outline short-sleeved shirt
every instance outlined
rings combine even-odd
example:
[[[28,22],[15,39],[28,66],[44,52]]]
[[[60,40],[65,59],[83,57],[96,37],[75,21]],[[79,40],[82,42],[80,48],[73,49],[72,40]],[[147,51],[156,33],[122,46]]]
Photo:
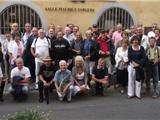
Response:
[[[14,67],[16,68],[12,69],[11,74],[11,79],[15,76],[17,76],[25,78],[29,78],[31,76],[30,73],[29,69],[27,67],[23,66],[24,67],[20,70],[19,71],[18,67]]]
[[[55,66],[52,64],[48,67],[47,67],[43,64],[40,68],[38,75],[42,75],[44,79],[48,82],[50,82],[54,77],[56,70]]]
[[[54,79],[58,84],[60,84],[64,82],[67,82],[68,83],[72,81],[71,71],[69,71],[68,68],[64,74],[61,70],[57,70],[55,74]]]
[[[42,61],[45,57],[49,56],[50,41],[48,40],[47,39],[46,37],[42,39],[38,38],[34,39],[33,43],[32,43],[31,47],[35,49],[35,53],[39,55],[39,56],[35,58],[36,61],[41,62],[42,62]]]
[[[100,79],[102,79],[106,76],[108,76],[108,69],[106,67],[102,68],[98,68],[97,66],[94,66],[92,72],[93,75],[95,75],[95,78]]]

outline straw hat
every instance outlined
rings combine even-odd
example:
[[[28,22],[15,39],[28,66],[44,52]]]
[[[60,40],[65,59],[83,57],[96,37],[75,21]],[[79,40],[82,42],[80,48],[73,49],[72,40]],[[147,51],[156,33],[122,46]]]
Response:
[[[44,58],[43,61],[52,61],[51,57],[48,56]]]

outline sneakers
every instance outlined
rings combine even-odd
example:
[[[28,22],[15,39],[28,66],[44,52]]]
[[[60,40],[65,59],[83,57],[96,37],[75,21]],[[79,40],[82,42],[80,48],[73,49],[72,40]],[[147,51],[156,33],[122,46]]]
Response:
[[[124,94],[125,92],[124,88],[123,90],[122,88],[120,91],[121,94]]]
[[[72,98],[71,99],[72,95],[70,94],[68,94],[67,98],[67,102],[71,102]]]
[[[35,84],[35,90],[38,90],[38,84]]]
[[[118,88],[121,86],[119,84],[114,84],[116,85],[113,87]]]
[[[63,97],[59,97],[59,101],[63,101]]]
[[[72,101],[71,97],[68,97],[67,100],[67,102],[71,102]]]
[[[158,93],[154,92],[152,96],[153,99],[158,98]]]

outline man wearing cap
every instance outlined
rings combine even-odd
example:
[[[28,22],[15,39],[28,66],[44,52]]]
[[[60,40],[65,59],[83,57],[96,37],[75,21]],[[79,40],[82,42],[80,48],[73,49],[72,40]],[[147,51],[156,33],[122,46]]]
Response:
[[[48,91],[51,90],[52,86],[53,87],[54,80],[53,80],[55,72],[56,72],[56,68],[55,67],[52,63],[52,60],[49,56],[43,59],[43,61],[44,65],[43,63],[41,67],[40,65],[40,69],[38,74],[39,78],[38,87],[39,85],[39,102],[43,102],[44,99],[43,94],[44,92],[46,100],[47,104],[49,103],[49,98]]]
[[[92,32],[98,32],[99,34],[99,29],[97,24],[93,24],[92,27]]]
[[[158,24],[157,23],[153,23],[152,25],[151,32],[150,30],[147,35],[150,39],[150,37],[155,37],[155,31],[158,27]]]

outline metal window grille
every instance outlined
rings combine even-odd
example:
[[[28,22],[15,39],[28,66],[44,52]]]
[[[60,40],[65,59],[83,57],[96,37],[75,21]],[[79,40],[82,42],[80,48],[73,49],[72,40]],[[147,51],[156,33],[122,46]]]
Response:
[[[113,28],[119,23],[121,23],[122,24],[124,29],[130,28],[130,26],[134,25],[134,22],[132,16],[125,10],[121,8],[115,7],[113,8],[111,8],[104,12],[101,17],[100,17],[98,21],[98,25],[100,29],[105,29],[105,30]]]
[[[23,32],[24,32],[24,27],[25,23],[30,22],[32,26],[40,28],[42,26],[40,17],[39,16],[33,9],[26,6],[25,5],[15,4],[16,5],[12,5],[4,9],[0,14],[1,17],[0,22],[0,33],[3,34],[7,31],[10,31],[11,29],[11,24],[15,22],[17,22],[19,26],[20,31]]]

